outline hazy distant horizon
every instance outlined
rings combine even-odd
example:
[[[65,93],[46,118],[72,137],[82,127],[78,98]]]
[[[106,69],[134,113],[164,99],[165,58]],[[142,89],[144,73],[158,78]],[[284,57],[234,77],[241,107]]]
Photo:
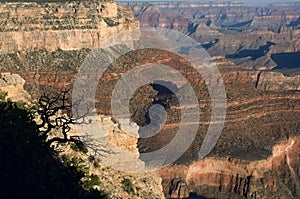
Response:
[[[175,2],[230,2],[239,2],[251,4],[257,3],[264,4],[275,3],[282,2],[280,3],[296,2],[300,2],[300,0],[263,0],[265,1],[259,0],[225,0],[150,0],[150,2],[168,2],[166,1]],[[149,2],[149,0],[114,0],[117,2],[131,2],[138,1],[136,2],[142,1]]]

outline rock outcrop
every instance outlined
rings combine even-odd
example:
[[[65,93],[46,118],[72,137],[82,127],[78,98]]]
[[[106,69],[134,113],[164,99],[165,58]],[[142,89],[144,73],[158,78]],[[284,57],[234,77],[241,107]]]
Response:
[[[284,76],[282,73],[278,72],[262,72],[260,73],[259,73],[257,77],[258,77],[257,82],[257,87],[263,90],[270,91],[280,91],[291,90],[300,91],[300,75],[292,76],[293,77]]]
[[[130,2],[122,4],[133,9],[136,19],[140,21],[141,27],[146,27],[150,26],[155,27],[170,28],[189,35],[202,44],[205,49],[207,49],[211,56],[223,56],[230,59],[240,66],[247,68],[256,69],[283,67],[290,65],[287,57],[281,57],[282,63],[272,56],[283,53],[300,51],[299,44],[299,31],[300,3],[292,3],[251,6],[241,3],[232,3],[228,2],[220,3],[206,3],[159,2],[153,2],[149,3],[137,2]],[[296,67],[300,65],[296,56],[292,58],[297,62]]]
[[[84,136],[87,132],[87,139],[83,138],[82,139],[90,151],[86,154],[79,153],[72,150],[67,146],[59,146],[61,156],[66,155],[70,158],[77,157],[82,159],[89,168],[89,173],[98,176],[100,180],[100,184],[94,187],[108,192],[111,198],[127,198],[142,199],[146,198],[153,199],[160,199],[164,198],[162,186],[162,179],[157,173],[151,172],[145,172],[145,164],[140,160],[137,146],[138,130],[138,126],[134,123],[126,119],[121,120],[118,122],[113,122],[110,116],[102,115],[84,118],[88,123],[73,127],[72,135],[79,135]],[[90,160],[92,156],[94,160]]]
[[[167,198],[192,198],[196,196],[206,198],[287,198],[299,198],[300,190],[300,180],[299,164],[300,158],[298,150],[300,149],[300,139],[295,137],[280,143],[273,148],[273,154],[267,159],[256,161],[246,161],[230,158],[206,158],[203,160],[199,160],[187,166],[174,165],[160,170],[159,172],[163,177],[163,185]]]
[[[85,120],[90,122],[74,126],[75,132],[82,136],[87,146],[91,149],[91,154],[101,156],[101,161],[108,166],[127,172],[145,172],[145,164],[139,158],[139,154],[137,146],[138,137],[138,126],[134,123],[124,119],[121,120],[116,123],[113,122],[110,116],[90,116],[85,118]]]
[[[41,3],[30,2],[26,3],[0,3],[0,22],[1,26],[0,39],[0,54],[11,53],[19,51],[33,51],[44,50],[48,51],[65,50],[79,50],[85,48],[93,49],[110,36],[119,32],[138,28],[139,24],[134,20],[132,12],[128,9],[124,8],[116,3],[111,1],[73,1],[71,2],[63,2]]]
[[[14,101],[18,101],[29,102],[31,98],[31,97],[24,88],[25,81],[20,75],[16,74],[12,74],[8,72],[6,73],[1,73],[0,76],[0,90],[5,92],[7,93],[7,97]]]

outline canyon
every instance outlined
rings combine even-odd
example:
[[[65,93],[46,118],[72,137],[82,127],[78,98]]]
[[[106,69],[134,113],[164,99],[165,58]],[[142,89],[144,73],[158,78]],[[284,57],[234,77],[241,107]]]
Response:
[[[164,178],[163,184],[165,188],[165,194],[170,198],[297,198],[300,190],[299,183],[299,167],[297,162],[299,161],[299,138],[294,137],[279,144],[274,147],[272,156],[264,160],[254,161],[246,161],[229,158],[208,158],[204,160],[195,162],[189,165],[167,167],[158,171]]]
[[[55,2],[37,3],[33,2],[29,3],[24,3],[8,2],[0,4],[0,15],[1,31],[0,39],[1,54],[5,54],[20,51],[24,51],[28,52],[42,50],[50,51],[63,50],[77,50],[85,48],[92,49],[99,46],[100,42],[112,35],[122,31],[138,28],[139,24],[134,19],[130,10],[122,7],[116,3],[111,1],[75,1],[71,2],[59,3]]]
[[[288,63],[278,62],[278,59],[274,59],[274,56],[281,55],[281,60],[287,60],[284,53],[293,53],[299,51],[299,26],[300,6],[299,2],[291,3],[276,3],[258,6],[232,2],[219,3],[173,2],[150,2],[146,3],[142,2],[123,2],[122,5],[129,7],[134,11],[135,17],[140,23],[140,27],[155,27],[168,28],[176,30],[192,37],[199,42],[208,51],[211,56],[222,56],[230,59],[236,64],[244,68],[261,69],[271,69],[275,67],[283,67],[290,68]],[[297,60],[297,55],[292,59]]]
[[[135,67],[149,63],[158,63],[170,66],[184,76],[192,86],[200,103],[201,117],[197,134],[188,150],[173,164],[158,170],[156,174],[125,174],[107,167],[93,168],[90,173],[97,173],[102,179],[104,188],[115,193],[114,197],[148,198],[300,198],[299,152],[300,106],[299,44],[299,27],[300,3],[273,4],[268,6],[250,7],[240,3],[201,3],[129,2],[117,3],[110,1],[74,1],[72,2],[26,3],[12,2],[0,3],[0,69],[1,73],[0,88],[8,92],[12,99],[26,99],[14,94],[29,95],[35,100],[43,93],[59,91],[64,88],[72,88],[77,73],[86,57],[102,42],[111,35],[148,26],[174,29],[190,36],[200,43],[209,54],[219,70],[225,86],[227,98],[227,110],[225,123],[221,136],[213,150],[203,159],[199,159],[198,153],[211,120],[211,100],[204,80],[187,61],[172,53],[156,49],[143,49],[131,52],[116,59],[99,80],[96,97],[96,108],[103,126],[109,126],[108,137],[120,146],[133,152],[137,159],[138,154],[154,151],[163,147],[173,139],[179,127],[181,107],[175,95],[153,84],[144,85],[135,92],[130,101],[131,121],[142,127],[149,123],[149,108],[154,104],[164,105],[167,115],[165,124],[159,133],[152,137],[131,139],[126,136],[126,130],[120,128],[118,123],[113,122],[111,107],[111,97],[115,86],[122,76]],[[130,179],[135,186],[132,193],[118,190],[123,177]],[[184,89],[184,85],[176,89]],[[150,162],[144,161],[145,166]]]

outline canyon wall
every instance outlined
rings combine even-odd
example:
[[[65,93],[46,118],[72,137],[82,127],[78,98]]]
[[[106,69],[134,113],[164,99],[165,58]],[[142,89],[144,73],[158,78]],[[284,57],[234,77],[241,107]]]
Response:
[[[199,2],[195,3],[169,2],[153,2],[149,3],[139,2],[122,3],[122,4],[133,9],[136,19],[140,21],[141,27],[160,27],[173,29],[188,35],[202,44],[203,47],[209,52],[211,56],[222,56],[232,60],[241,67],[258,70],[271,69],[277,67],[287,67],[285,68],[299,67],[299,55],[297,54],[287,56],[282,53],[290,53],[299,52],[300,36],[299,38],[300,3],[292,3],[265,5],[255,5],[247,6],[246,4],[225,2],[226,3],[203,3]],[[289,62],[291,58],[295,62]],[[282,57],[277,58],[278,54]]]
[[[90,151],[86,154],[75,152],[67,147],[61,145],[58,149],[62,150],[61,156],[66,155],[70,157],[77,157],[83,159],[86,165],[88,165],[90,174],[97,175],[100,180],[100,184],[94,187],[108,192],[111,198],[129,198],[142,199],[146,198],[153,199],[161,199],[165,198],[163,192],[161,176],[154,172],[144,172],[145,164],[140,160],[137,146],[138,136],[138,127],[136,124],[125,119],[114,122],[111,117],[102,115],[97,116],[92,116],[85,118],[90,123],[75,125],[78,127],[73,127],[71,135],[90,135],[91,137],[84,141],[89,150]],[[97,123],[97,129],[92,129],[90,128]],[[94,157],[92,162],[90,160],[90,154]]]
[[[292,77],[284,76],[282,73],[278,72],[263,72],[259,74],[257,80],[257,87],[263,90],[270,91],[284,91],[288,90],[295,91],[300,91],[300,75],[297,75]]]
[[[188,166],[175,166],[163,168],[158,172],[164,177],[163,184],[166,197],[171,198],[247,198],[275,198],[299,198],[300,194],[300,183],[299,179],[300,175],[299,168],[299,146],[300,139],[294,137],[280,143],[274,147],[272,156],[264,160],[250,162],[231,158],[207,158],[203,160],[196,161]]]
[[[139,23],[133,17],[131,10],[123,7],[112,1],[69,1],[48,3],[42,2],[0,3],[0,49],[1,69],[0,82],[0,90],[8,93],[8,97],[15,101],[21,101],[30,102],[38,97],[43,91],[47,93],[54,87],[59,90],[71,85],[78,68],[89,52],[110,36],[120,32],[139,28]],[[106,161],[112,160],[111,164],[123,164],[125,168],[130,165],[142,169],[144,164],[138,159],[139,155],[137,147],[137,137],[128,136],[128,130],[137,133],[137,126],[125,121],[113,122],[110,117],[100,116],[94,122],[98,122],[110,142],[130,154],[109,153],[113,148],[92,148],[106,151],[103,156],[96,160],[93,153],[84,154],[74,151],[70,145],[56,146],[57,151],[61,151],[60,156],[66,155],[72,158],[82,160],[84,165],[88,167],[91,175],[97,175],[102,183],[92,188],[104,190],[113,198],[164,198],[161,183],[161,177],[154,173],[134,173],[122,172],[102,162],[106,156]],[[31,92],[33,88],[37,89],[35,93]],[[26,91],[30,92],[32,99]]]
[[[97,93],[96,104],[98,113],[107,115],[111,114],[111,95],[116,82],[129,70],[138,65],[154,62],[171,66],[183,74],[192,85],[200,102],[201,119],[196,137],[189,149],[176,161],[177,165],[173,165],[159,171],[163,179],[164,196],[171,198],[203,197],[226,198],[255,198],[272,197],[271,193],[276,193],[275,198],[299,198],[299,160],[297,151],[300,141],[293,136],[299,136],[300,123],[299,116],[299,75],[284,76],[280,71],[271,72],[265,69],[277,66],[276,59],[272,59],[272,54],[299,50],[298,5],[285,7],[280,10],[289,9],[289,13],[284,11],[288,19],[283,21],[289,25],[282,28],[282,17],[260,17],[256,15],[275,15],[275,8],[248,8],[240,4],[229,4],[224,11],[222,6],[215,4],[162,4],[163,8],[144,6],[137,3],[138,7],[133,7],[143,26],[169,27],[190,34],[200,41],[211,54],[219,67],[225,85],[228,103],[225,125],[221,136],[214,149],[205,160],[198,160],[198,152],[211,119],[209,94],[202,78],[194,71],[188,68],[189,64],[176,56],[167,52],[157,52],[146,49],[128,54],[115,61],[99,81],[99,89],[102,93]],[[76,1],[64,3],[1,3],[0,62],[0,70],[19,74],[26,81],[25,88],[35,99],[41,93],[54,89],[71,88],[77,72],[85,57],[102,41],[109,36],[119,32],[138,28],[139,23],[135,21],[131,11],[112,2],[96,1]],[[110,117],[100,117],[99,122],[105,127],[107,136],[111,141],[124,149],[133,152],[133,158],[123,164],[144,164],[137,158],[139,153],[155,150],[162,147],[172,139],[177,132],[180,116],[180,106],[173,95],[163,95],[151,85],[146,85],[133,94],[130,106],[132,120],[139,124],[147,122],[147,109],[154,103],[165,105],[168,116],[166,124],[159,134],[148,139],[140,139],[128,137],[125,130],[116,123],[112,122]],[[128,198],[163,198],[160,185],[161,179],[156,174],[147,176],[132,174],[128,175],[104,166],[97,168],[92,167],[91,172],[101,176],[104,188],[113,191],[115,197]],[[120,189],[124,178],[132,180],[133,192],[129,193]],[[279,25],[266,30],[264,25],[254,29],[265,20],[274,20]],[[204,28],[213,37],[201,37],[201,32]],[[271,149],[282,140],[288,140],[275,148]],[[169,8],[181,8],[177,12]],[[16,84],[23,87],[23,81]],[[249,70],[251,68],[265,71]],[[242,69],[239,63],[246,66]]]
[[[27,3],[0,3],[0,22],[1,26],[0,39],[0,54],[11,53],[19,51],[33,51],[44,50],[48,51],[65,50],[79,50],[85,48],[93,49],[110,36],[119,32],[138,28],[139,24],[133,17],[131,10],[118,5],[117,3],[108,1],[73,1],[62,3],[37,3],[33,2]]]

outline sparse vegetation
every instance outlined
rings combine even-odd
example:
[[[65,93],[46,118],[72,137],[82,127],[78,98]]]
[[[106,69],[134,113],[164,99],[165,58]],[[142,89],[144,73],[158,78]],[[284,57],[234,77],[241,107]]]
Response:
[[[16,102],[0,100],[0,107],[0,180],[1,198],[34,198],[43,198],[47,199],[60,198],[68,199],[81,198],[105,198],[103,191],[91,190],[91,185],[87,187],[82,179],[86,176],[86,168],[80,159],[73,159],[61,162],[60,158],[54,150],[48,146],[40,135],[39,137],[39,128],[33,119],[31,113],[28,109],[21,107]],[[98,182],[95,176],[87,178],[90,183],[94,184]]]
[[[100,184],[100,180],[98,176],[93,174],[87,177],[87,179],[82,183],[84,183],[83,186],[85,188],[88,190],[93,189],[95,185],[96,186],[99,186]]]
[[[104,23],[107,23],[109,27],[110,25],[110,27],[119,25],[119,22],[111,18],[104,18],[102,19],[106,22]]]
[[[5,92],[1,90],[0,91],[0,101],[5,101],[7,96],[7,92]]]
[[[36,117],[35,118],[42,123],[37,124],[39,131],[39,135],[45,143],[49,145],[49,146],[53,143],[71,143],[71,147],[76,151],[82,150],[83,152],[87,153],[87,149],[85,148],[83,144],[80,140],[78,136],[70,136],[69,133],[71,129],[70,125],[77,124],[79,119],[83,119],[86,115],[77,116],[73,116],[70,101],[69,103],[68,95],[69,95],[68,91],[61,91],[61,93],[57,94],[48,95],[44,94],[39,98],[34,109],[33,107],[32,117]],[[88,109],[86,113],[88,113]],[[55,136],[52,134],[56,134]]]
[[[88,150],[84,145],[80,143],[81,144],[77,143],[79,144],[71,143],[70,144],[70,148],[75,151],[77,152],[81,152],[86,153],[88,152]]]
[[[121,181],[123,190],[130,194],[133,193],[134,193],[134,188],[132,182],[129,180],[131,179],[125,178]]]

